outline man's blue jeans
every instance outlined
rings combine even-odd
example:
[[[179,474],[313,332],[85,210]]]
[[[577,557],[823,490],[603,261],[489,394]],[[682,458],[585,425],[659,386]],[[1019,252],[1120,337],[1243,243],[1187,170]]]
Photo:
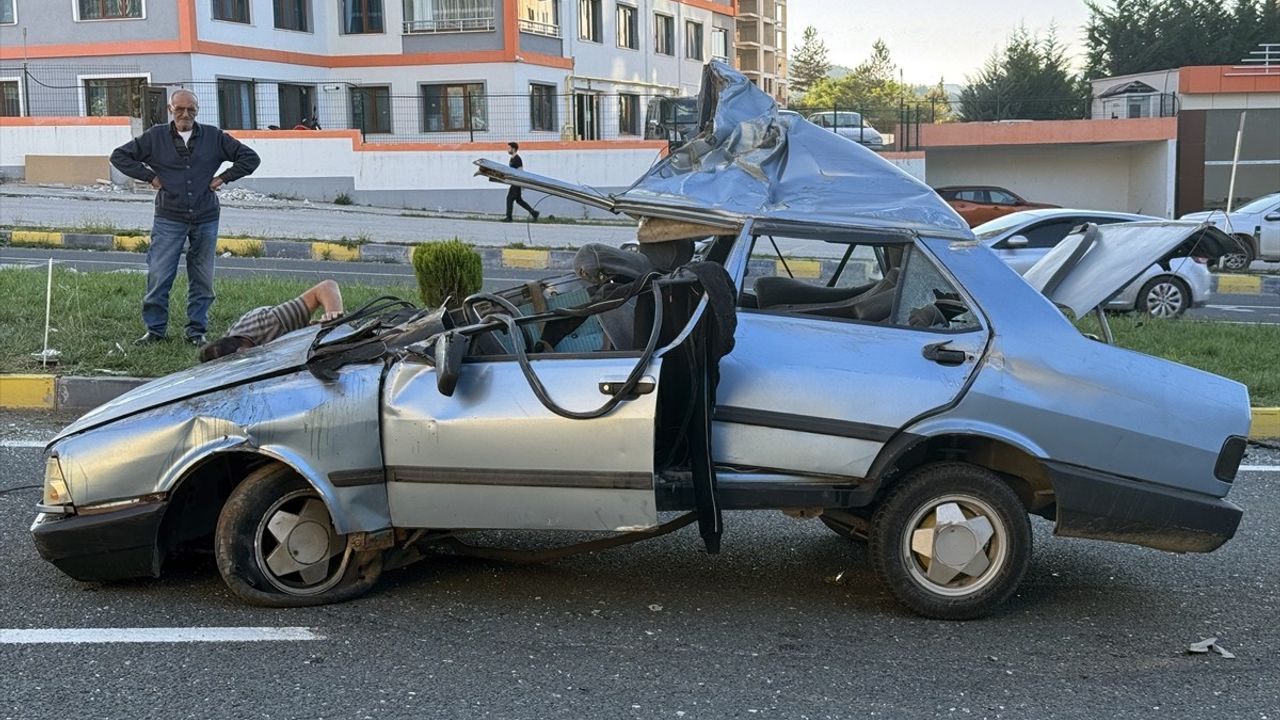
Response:
[[[167,334],[169,295],[176,274],[179,260],[186,245],[188,285],[188,321],[184,332],[187,337],[205,334],[207,330],[208,312],[214,300],[213,282],[218,224],[218,220],[202,223],[188,223],[155,217],[148,251],[147,291],[143,301],[143,319],[150,333],[162,337]]]

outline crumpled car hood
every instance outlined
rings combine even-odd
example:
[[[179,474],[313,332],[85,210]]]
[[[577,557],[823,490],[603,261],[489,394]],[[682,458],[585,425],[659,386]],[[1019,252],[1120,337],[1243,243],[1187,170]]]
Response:
[[[282,337],[268,344],[183,370],[142,385],[87,413],[59,433],[55,440],[93,428],[123,417],[177,401],[270,376],[288,374],[296,371],[304,365],[311,342],[318,331],[319,326],[313,326]]]
[[[1090,226],[1085,231],[1073,233],[1053,248],[1024,274],[1024,279],[1060,307],[1067,308],[1077,317],[1083,316],[1133,282],[1150,266],[1177,257],[1193,256],[1216,258],[1230,251],[1235,244],[1231,238],[1215,227],[1192,222],[1150,221]]]

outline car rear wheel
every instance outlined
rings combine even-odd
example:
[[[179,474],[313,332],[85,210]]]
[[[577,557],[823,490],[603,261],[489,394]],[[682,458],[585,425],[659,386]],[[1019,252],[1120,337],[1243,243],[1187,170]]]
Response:
[[[1192,302],[1189,288],[1185,282],[1175,277],[1164,276],[1151,279],[1143,286],[1138,295],[1137,310],[1151,317],[1173,319],[1181,316]]]
[[[1240,252],[1228,254],[1221,257],[1218,262],[1220,268],[1225,270],[1238,271],[1247,270],[1255,259],[1252,247],[1252,243],[1250,239],[1246,238],[1237,237],[1237,242],[1240,247]]]
[[[1027,513],[1015,492],[991,471],[965,463],[941,463],[920,468],[898,485],[879,507],[871,521],[869,550],[875,571],[897,599],[917,614],[936,619],[961,620],[985,616],[1014,593],[1031,561],[1031,528]]]
[[[289,468],[273,464],[254,472],[235,488],[221,512],[215,532],[215,556],[221,576],[235,595],[252,604],[273,607],[297,607],[340,602],[360,596],[376,583],[382,567],[380,551],[357,552],[335,529],[328,510],[316,490]]]

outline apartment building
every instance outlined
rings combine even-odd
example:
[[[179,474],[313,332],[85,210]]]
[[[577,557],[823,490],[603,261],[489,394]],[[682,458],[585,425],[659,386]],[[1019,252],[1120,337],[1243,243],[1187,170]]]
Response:
[[[759,87],[785,105],[787,96],[787,0],[739,0],[736,20],[735,66]]]
[[[602,140],[643,136],[644,107],[651,96],[693,94],[698,88],[703,63],[714,57],[729,59],[735,12],[734,0],[0,0],[0,115],[126,115],[161,123],[167,93],[184,86],[200,96],[202,119],[229,129],[291,128],[301,125],[361,129],[367,142],[452,142],[515,140]]]

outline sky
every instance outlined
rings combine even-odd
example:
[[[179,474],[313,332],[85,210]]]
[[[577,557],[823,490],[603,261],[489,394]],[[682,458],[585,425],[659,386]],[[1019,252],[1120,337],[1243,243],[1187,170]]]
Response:
[[[1021,21],[1029,30],[1043,33],[1056,22],[1059,37],[1078,68],[1083,62],[1083,27],[1089,16],[1084,0],[883,0],[788,0],[787,39],[792,56],[799,46],[806,26],[814,25],[828,48],[831,63],[853,67],[868,57],[875,39],[883,38],[908,83],[933,84],[941,78],[948,83],[965,84],[965,75],[974,75],[993,50]]]

